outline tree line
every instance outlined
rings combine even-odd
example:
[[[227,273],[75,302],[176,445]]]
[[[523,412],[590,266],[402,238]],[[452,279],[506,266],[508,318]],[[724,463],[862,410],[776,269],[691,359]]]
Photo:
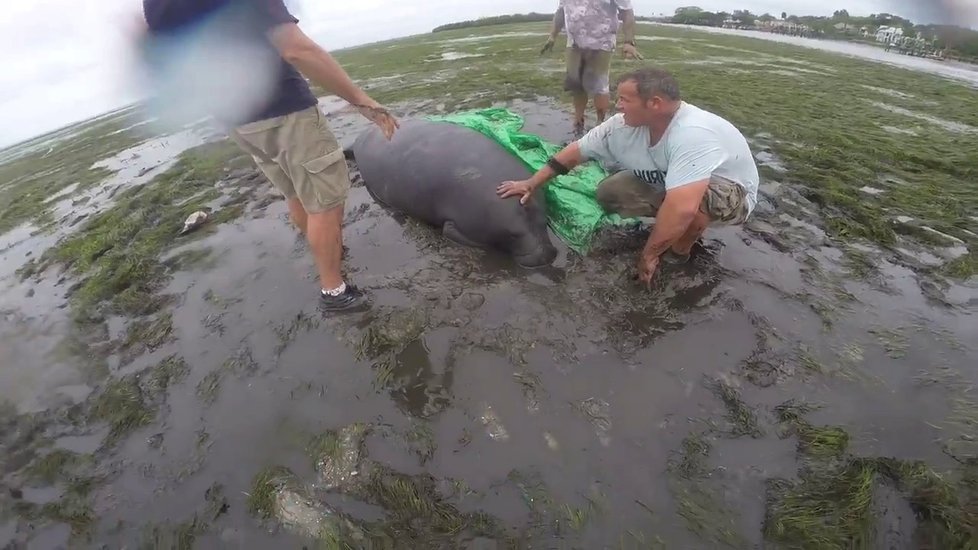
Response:
[[[736,10],[732,12],[711,12],[695,6],[679,7],[668,21],[673,23],[721,27],[728,20],[732,20],[742,27],[751,27],[780,20],[789,23],[807,26],[817,34],[835,38],[858,37],[865,26],[872,33],[881,26],[902,27],[905,36],[913,38],[919,36],[933,43],[935,48],[943,50],[958,57],[978,58],[978,31],[951,25],[918,25],[907,19],[888,13],[873,14],[869,16],[852,16],[845,10],[837,10],[831,17],[821,16],[797,16],[782,12],[780,18],[769,13],[757,15],[747,10]],[[431,32],[439,32],[458,29],[527,22],[550,22],[554,13],[531,13],[503,15],[469,20],[438,26]],[[635,16],[638,21],[652,21],[658,18]]]

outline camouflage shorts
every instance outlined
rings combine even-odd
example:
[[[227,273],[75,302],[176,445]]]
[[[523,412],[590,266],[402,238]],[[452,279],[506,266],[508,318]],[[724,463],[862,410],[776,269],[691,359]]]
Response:
[[[616,213],[626,218],[635,217],[654,217],[665,198],[665,189],[648,183],[630,171],[622,171],[608,177],[600,183],[597,189],[597,200],[606,211]],[[743,186],[722,177],[713,175],[700,206],[700,211],[709,216],[711,223],[721,225],[735,225],[744,223],[748,215],[748,206],[746,192]]]

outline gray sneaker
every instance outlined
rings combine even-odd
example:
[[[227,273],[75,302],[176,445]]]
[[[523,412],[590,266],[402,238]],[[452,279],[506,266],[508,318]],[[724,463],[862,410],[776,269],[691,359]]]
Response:
[[[353,309],[368,305],[369,301],[366,295],[355,286],[348,283],[343,293],[333,296],[321,291],[320,296],[320,304],[321,308],[327,311],[344,311]]]

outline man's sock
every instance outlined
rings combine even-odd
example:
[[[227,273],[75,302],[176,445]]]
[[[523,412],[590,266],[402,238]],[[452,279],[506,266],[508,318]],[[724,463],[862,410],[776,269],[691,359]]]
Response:
[[[324,288],[322,292],[324,296],[330,296],[335,297],[340,295],[344,293],[347,287],[344,281],[340,286],[334,289],[328,290]]]

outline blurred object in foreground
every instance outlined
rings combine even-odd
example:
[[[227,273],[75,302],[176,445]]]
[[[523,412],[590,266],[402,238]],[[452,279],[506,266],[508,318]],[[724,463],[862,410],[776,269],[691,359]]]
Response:
[[[264,37],[248,1],[231,0],[216,8],[204,20],[191,22],[175,21],[171,30],[158,31],[143,38],[139,46],[141,76],[149,98],[148,106],[161,125],[170,129],[176,129],[212,115],[221,125],[229,127],[237,125],[263,109],[274,92],[283,62]]]

